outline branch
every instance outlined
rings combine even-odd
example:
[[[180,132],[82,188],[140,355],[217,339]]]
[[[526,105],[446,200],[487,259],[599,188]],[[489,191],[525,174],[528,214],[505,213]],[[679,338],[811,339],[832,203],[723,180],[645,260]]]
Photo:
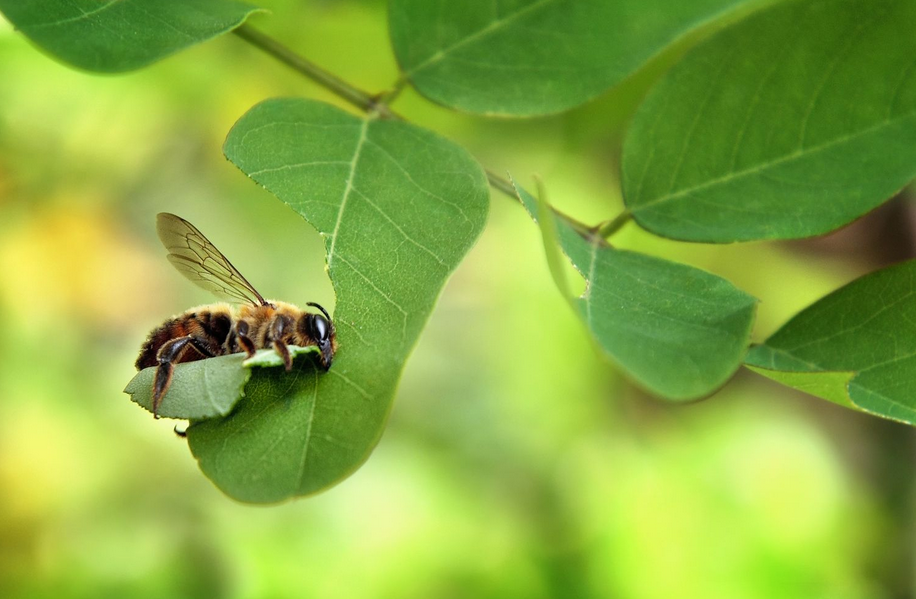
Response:
[[[397,93],[373,95],[354,86],[291,50],[271,37],[247,24],[243,24],[233,31],[236,35],[303,75],[327,90],[365,112],[377,114],[382,118],[407,121],[403,117],[389,108],[386,102]],[[556,215],[570,224],[581,234],[587,237],[597,233],[606,239],[630,218],[629,212],[625,212],[609,223],[615,223],[625,217],[618,227],[610,229],[606,234],[604,225],[590,227],[554,209]],[[486,169],[486,173],[490,186],[518,202],[514,188],[508,180]]]
[[[378,105],[373,96],[359,89],[294,52],[270,37],[247,24],[243,24],[234,30],[235,34],[313,81],[331,92],[362,110],[368,112],[377,109]]]

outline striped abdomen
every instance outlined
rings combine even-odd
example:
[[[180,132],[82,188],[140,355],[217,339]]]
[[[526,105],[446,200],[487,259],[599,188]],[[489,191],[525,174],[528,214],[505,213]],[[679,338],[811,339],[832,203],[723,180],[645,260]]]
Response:
[[[203,341],[214,356],[229,354],[239,350],[234,338],[231,314],[227,308],[218,307],[213,309],[204,308],[191,310],[182,315],[170,319],[161,326],[153,330],[142,347],[135,365],[138,370],[158,365],[157,354],[160,347],[169,340],[191,335]],[[208,358],[192,348],[182,354],[180,362],[188,362]]]

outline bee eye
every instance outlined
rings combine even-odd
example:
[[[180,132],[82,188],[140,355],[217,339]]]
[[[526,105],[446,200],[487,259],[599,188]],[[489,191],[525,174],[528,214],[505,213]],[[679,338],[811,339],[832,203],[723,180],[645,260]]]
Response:
[[[327,319],[320,315],[314,315],[312,319],[312,335],[316,340],[323,341],[327,341],[330,331],[330,324]]]

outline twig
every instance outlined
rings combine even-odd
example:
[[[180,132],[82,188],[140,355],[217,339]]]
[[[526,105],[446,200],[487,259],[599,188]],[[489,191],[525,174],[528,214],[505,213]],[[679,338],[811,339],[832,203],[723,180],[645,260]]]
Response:
[[[396,97],[406,82],[402,77],[391,91],[376,95],[370,94],[354,86],[291,50],[271,37],[247,24],[244,24],[234,30],[236,35],[263,51],[364,112],[377,114],[380,118],[396,120],[406,120],[402,116],[390,109],[387,103]],[[519,200],[511,182],[487,169],[486,174],[490,186],[513,199]],[[581,234],[587,237],[593,235],[598,228],[590,227],[554,209],[556,214],[570,224]]]

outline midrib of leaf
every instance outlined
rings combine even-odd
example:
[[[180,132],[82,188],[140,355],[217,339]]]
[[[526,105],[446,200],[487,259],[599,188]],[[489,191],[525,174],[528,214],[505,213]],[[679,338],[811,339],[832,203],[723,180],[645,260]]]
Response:
[[[420,63],[404,73],[404,76],[409,78],[417,72],[444,59],[447,55],[455,50],[496,31],[524,15],[541,8],[554,0],[537,0],[537,1],[503,17],[490,22],[484,27],[448,47],[440,49]]]
[[[335,251],[335,247],[341,222],[350,194],[353,189],[353,182],[356,172],[357,166],[362,149],[366,141],[369,119],[365,117],[362,121],[359,138],[358,138],[352,159],[350,163],[350,168],[334,228],[331,234],[331,243],[328,252],[328,268],[331,268],[333,261],[336,256]]]
[[[792,360],[802,363],[819,372],[827,371],[832,372],[837,370],[826,370],[818,364],[798,357],[793,354],[788,350],[780,348],[776,348],[769,346],[765,346],[776,354],[781,354]],[[804,371],[797,371],[785,370],[776,366],[775,361],[771,361],[771,370],[781,370],[787,372],[806,372]]]
[[[910,299],[914,294],[911,292],[904,295],[889,304],[883,306],[868,317],[851,327],[836,331],[832,334],[825,337],[809,341],[800,345],[784,349],[785,353],[794,352],[813,345],[825,343],[841,336],[863,328],[881,315],[897,305]]]
[[[303,487],[305,470],[312,434],[312,429],[314,421],[314,416],[317,403],[318,383],[318,377],[312,377],[314,382],[313,387],[313,392],[312,403],[309,414],[309,419],[305,434],[302,457],[299,470],[297,476],[297,491]]]
[[[897,125],[916,116],[916,110],[902,114],[897,118],[889,118],[874,125],[860,130],[808,148],[801,148],[791,153],[777,159],[761,163],[739,171],[733,171],[722,176],[694,186],[682,189],[676,192],[667,194],[638,205],[632,206],[631,211],[635,213],[657,205],[675,200],[695,192],[731,182],[738,179],[758,174],[764,171],[781,165],[831,148],[888,127]]]
[[[106,10],[116,3],[127,1],[125,0],[110,0],[110,1],[96,8],[89,11],[85,11],[78,15],[56,21],[41,23],[19,25],[18,29],[35,29],[44,28],[81,21]],[[78,10],[82,10],[79,6],[75,6]]]

